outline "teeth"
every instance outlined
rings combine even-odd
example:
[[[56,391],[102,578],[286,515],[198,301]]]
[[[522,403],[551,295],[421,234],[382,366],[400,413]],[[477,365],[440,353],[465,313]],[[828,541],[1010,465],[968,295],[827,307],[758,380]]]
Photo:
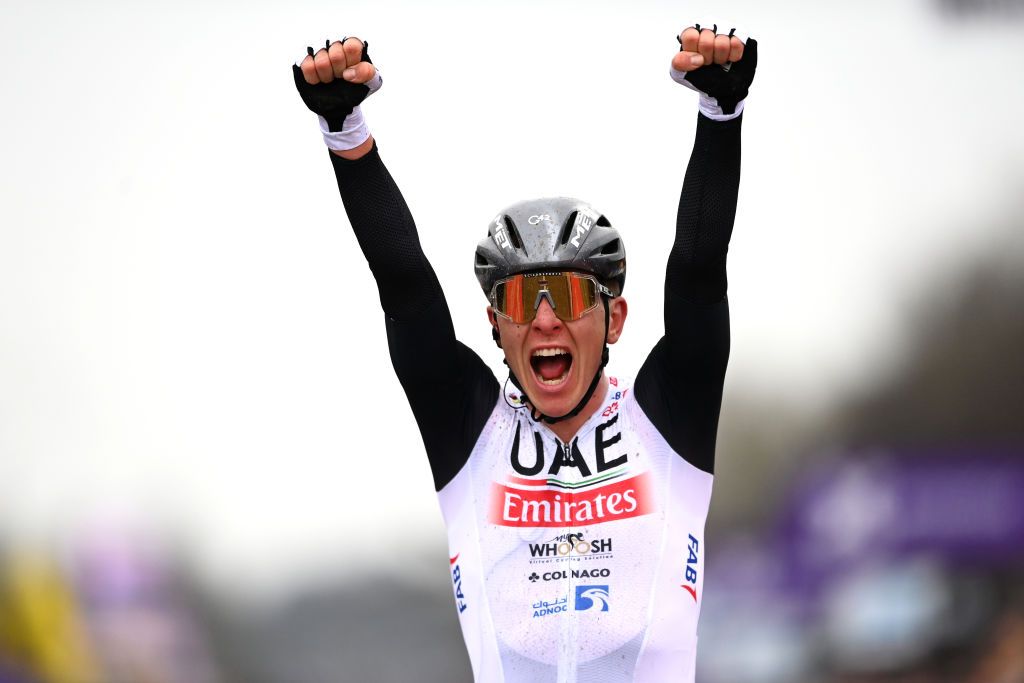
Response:
[[[563,347],[555,347],[551,348],[545,348],[535,349],[532,353],[531,357],[551,357],[563,355],[569,355],[571,360],[571,354],[569,350]],[[536,373],[536,379],[542,384],[550,386],[558,385],[565,381],[568,375],[568,369],[561,376],[551,379],[545,379]]]

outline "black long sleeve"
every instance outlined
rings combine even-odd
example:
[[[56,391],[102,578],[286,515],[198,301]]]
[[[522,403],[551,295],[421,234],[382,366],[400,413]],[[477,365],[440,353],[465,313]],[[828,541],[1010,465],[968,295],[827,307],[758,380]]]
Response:
[[[456,340],[451,318],[440,284],[421,247],[413,218],[397,185],[382,162],[375,144],[370,153],[353,162],[330,154],[344,206],[361,249],[376,280],[385,319],[390,354],[397,376],[405,391],[418,424],[430,462],[436,490],[448,483],[465,463],[497,399],[500,387],[492,372],[475,353]]]
[[[667,265],[665,289],[665,333],[639,371],[635,389],[638,402],[669,444],[691,464],[709,473],[713,472],[717,431],[725,372],[729,353],[729,318],[727,298],[726,256],[734,222],[740,177],[740,137],[742,117],[719,123],[698,114],[696,137],[680,196],[675,239]]]

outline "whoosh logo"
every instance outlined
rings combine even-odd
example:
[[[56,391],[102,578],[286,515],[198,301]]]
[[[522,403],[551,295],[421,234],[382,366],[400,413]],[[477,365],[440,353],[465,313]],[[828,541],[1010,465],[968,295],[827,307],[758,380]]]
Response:
[[[634,477],[603,486],[582,491],[516,488],[495,482],[492,487],[488,518],[490,523],[502,526],[521,527],[559,527],[568,524],[587,524],[636,517],[654,512],[649,473],[645,472]]]
[[[593,539],[589,541],[585,540],[582,533],[573,533],[564,537],[567,540],[557,540],[563,537],[558,537],[554,542],[544,543],[529,543],[530,552],[532,557],[557,557],[595,555],[609,555],[612,551],[612,538]]]

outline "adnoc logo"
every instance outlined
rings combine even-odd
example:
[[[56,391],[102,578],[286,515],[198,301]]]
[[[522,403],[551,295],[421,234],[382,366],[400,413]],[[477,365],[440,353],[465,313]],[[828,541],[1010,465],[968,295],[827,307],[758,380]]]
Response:
[[[609,585],[581,585],[576,587],[575,600],[575,609],[578,611],[600,611],[605,612],[609,611]]]
[[[567,611],[567,596],[562,596],[551,601],[541,600],[532,604],[533,614],[533,618],[542,617],[563,613]]]

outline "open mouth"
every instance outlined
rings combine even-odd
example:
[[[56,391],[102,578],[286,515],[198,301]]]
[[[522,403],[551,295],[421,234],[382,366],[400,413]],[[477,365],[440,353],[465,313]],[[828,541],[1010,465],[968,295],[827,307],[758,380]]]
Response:
[[[530,358],[530,362],[536,378],[539,383],[551,386],[558,385],[566,379],[572,364],[572,354],[566,349],[558,347],[538,349],[534,350]]]

